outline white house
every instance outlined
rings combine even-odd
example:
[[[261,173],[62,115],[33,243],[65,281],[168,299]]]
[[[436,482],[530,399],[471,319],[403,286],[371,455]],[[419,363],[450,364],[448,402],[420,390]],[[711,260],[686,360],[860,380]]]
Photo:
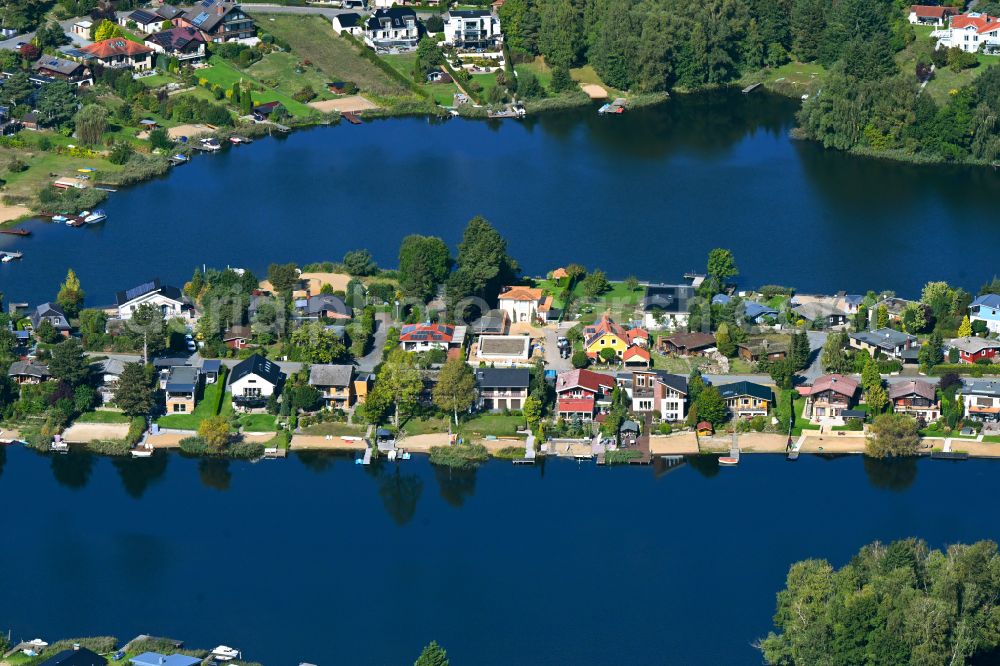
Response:
[[[258,354],[254,354],[236,365],[231,371],[229,385],[234,405],[247,410],[266,406],[268,399],[274,394],[279,392],[286,376],[280,369],[277,363],[271,361]]]
[[[358,38],[362,37],[364,33],[363,20],[359,13],[351,12],[335,15],[332,20],[332,29],[339,34],[346,33]]]
[[[138,30],[146,34],[156,32],[161,30],[164,20],[161,16],[151,11],[139,9],[132,12],[119,18],[119,24],[123,27],[128,27],[129,22],[134,22]]]
[[[100,378],[100,384],[98,390],[102,403],[106,405],[113,402],[114,394],[117,389],[118,383],[124,370],[124,362],[113,358],[101,361],[95,364],[97,372]]]
[[[450,10],[443,15],[444,23],[444,42],[461,50],[495,50],[500,47],[503,38],[499,18],[489,10]]]
[[[944,30],[936,31],[933,35],[939,37],[938,48],[958,48],[971,53],[982,52],[988,54],[1000,54],[1000,19],[989,15],[975,12],[951,17],[949,27]]]
[[[925,25],[944,26],[948,17],[957,14],[957,9],[953,7],[925,5],[912,5],[908,17],[909,23],[914,24]]]
[[[1000,421],[1000,381],[985,380],[966,380],[960,392],[965,408],[964,412],[966,417],[986,421]]]
[[[153,305],[161,311],[165,319],[176,317],[187,319],[194,319],[194,310],[178,288],[161,284],[159,278],[148,282],[128,290],[120,292],[116,295],[116,306],[118,319],[126,320],[130,319],[137,308],[145,304]]]
[[[531,288],[523,286],[509,286],[503,288],[499,296],[498,308],[506,313],[511,322],[524,322],[547,321],[552,304],[552,297],[545,297],[541,289]]]
[[[439,349],[447,352],[452,349],[461,349],[464,345],[466,330],[466,326],[458,326],[437,323],[405,324],[400,331],[400,345],[407,352],[419,352]]]
[[[72,34],[78,37],[81,37],[88,40],[90,39],[91,29],[93,25],[92,21],[85,19],[75,22],[71,29]]]
[[[387,9],[378,9],[365,21],[364,38],[367,45],[376,50],[388,50],[407,51],[416,49],[420,36],[420,26],[415,13],[412,9],[397,6]]]
[[[986,294],[976,298],[969,306],[969,312],[970,322],[983,321],[991,333],[1000,333],[1000,295],[994,294]]]

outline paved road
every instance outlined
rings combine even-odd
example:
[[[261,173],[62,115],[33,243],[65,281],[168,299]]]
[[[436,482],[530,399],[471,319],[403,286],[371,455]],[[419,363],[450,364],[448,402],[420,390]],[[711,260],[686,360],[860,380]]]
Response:
[[[372,351],[367,355],[362,358],[357,360],[355,364],[360,372],[373,372],[375,368],[382,360],[384,347],[388,330],[391,326],[391,322],[389,313],[381,313],[376,316],[376,328],[374,334],[374,338]]]
[[[823,331],[807,331],[807,335],[810,345],[811,352],[810,356],[811,362],[809,366],[799,374],[804,377],[806,382],[810,383],[823,374],[824,374],[820,359],[823,347],[828,337],[828,333]]]
[[[331,19],[337,15],[347,13],[357,13],[357,10],[349,9],[343,9],[328,7],[318,7],[312,6],[308,7],[286,6],[261,3],[243,4],[243,9],[252,15],[256,13],[283,14],[316,15],[324,16]]]
[[[17,44],[21,42],[28,43],[35,37],[35,32],[31,31],[0,42],[0,49],[17,50]],[[72,41],[73,45],[82,46],[91,42],[72,34],[71,29],[74,23],[82,19],[78,17],[65,20],[59,22],[65,33]]]

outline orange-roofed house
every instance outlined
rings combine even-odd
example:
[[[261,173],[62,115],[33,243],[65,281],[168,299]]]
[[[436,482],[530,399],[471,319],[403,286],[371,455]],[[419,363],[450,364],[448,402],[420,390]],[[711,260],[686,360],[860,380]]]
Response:
[[[981,52],[987,54],[1000,54],[1000,18],[977,12],[971,12],[964,14],[952,16],[947,30],[937,31],[932,36],[939,36],[938,48],[959,48],[964,51],[972,53]]]
[[[552,307],[552,296],[546,296],[541,289],[522,286],[509,286],[503,288],[499,296],[498,308],[507,313],[510,321],[515,323],[524,322],[547,321]]]
[[[613,321],[606,313],[595,323],[583,329],[584,348],[588,356],[593,359],[599,358],[603,349],[613,349],[617,357],[630,366],[648,367],[650,359],[648,349],[649,333],[641,328],[627,329]]]
[[[559,267],[552,271],[550,277],[553,280],[560,280],[568,277],[568,273],[565,268]]]
[[[82,52],[86,53],[89,59],[97,62],[105,67],[118,69],[125,68],[130,68],[138,71],[151,69],[153,64],[153,50],[145,45],[120,37],[115,37],[90,44],[80,49]]]

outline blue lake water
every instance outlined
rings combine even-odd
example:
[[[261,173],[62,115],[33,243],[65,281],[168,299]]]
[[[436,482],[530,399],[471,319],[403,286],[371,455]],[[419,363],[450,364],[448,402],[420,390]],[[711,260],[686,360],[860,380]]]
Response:
[[[668,471],[660,467],[606,469],[562,460],[530,468],[493,461],[474,473],[458,474],[433,468],[423,456],[397,465],[362,468],[349,459],[320,455],[254,464],[200,461],[163,453],[150,460],[115,460],[84,455],[43,456],[19,447],[0,448],[0,493],[8,534],[0,559],[4,577],[0,613],[16,639],[113,633],[124,640],[143,632],[180,638],[193,646],[233,645],[266,664],[409,664],[432,638],[446,646],[454,664],[760,664],[751,643],[770,629],[775,597],[792,560],[822,556],[839,566],[868,542],[919,535],[934,545],[1000,537],[993,490],[1000,462],[874,461],[855,456],[826,459],[810,456],[789,464],[781,456],[748,455],[737,469],[721,469],[701,457]]]
[[[399,241],[408,233],[436,234],[455,244],[469,217],[484,214],[501,230],[527,273],[537,275],[572,261],[604,269],[611,277],[676,281],[683,271],[703,268],[707,251],[716,245],[734,249],[745,284],[782,283],[807,291],[890,289],[912,296],[927,279],[943,279],[974,289],[997,272],[994,249],[1000,240],[996,203],[1000,198],[1000,173],[994,169],[911,165],[852,157],[788,138],[798,102],[764,94],[720,92],[674,99],[663,105],[609,118],[588,109],[535,117],[522,122],[437,121],[411,117],[309,130],[198,158],[163,178],[115,193],[105,205],[111,219],[93,228],[73,229],[44,222],[29,223],[32,238],[0,237],[0,247],[24,250],[24,260],[0,266],[0,290],[12,299],[36,302],[52,298],[69,266],[77,269],[91,305],[108,304],[116,291],[157,276],[177,284],[187,279],[197,265],[243,266],[263,274],[269,262],[337,260],[348,250],[367,246],[382,265],[395,266]]]

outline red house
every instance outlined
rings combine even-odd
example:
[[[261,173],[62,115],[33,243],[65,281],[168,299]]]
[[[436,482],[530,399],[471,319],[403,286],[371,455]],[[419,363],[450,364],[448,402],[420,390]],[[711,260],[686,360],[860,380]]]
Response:
[[[614,377],[583,369],[561,373],[556,379],[557,407],[558,416],[569,419],[578,418],[584,421],[592,420],[596,414],[606,412],[610,405],[610,397],[615,384]]]
[[[232,349],[242,349],[248,346],[252,337],[251,327],[239,325],[230,327],[224,334],[223,341],[226,346]]]
[[[950,347],[958,349],[960,362],[964,363],[971,364],[984,359],[992,361],[1000,351],[1000,341],[987,339],[978,337],[963,337],[953,339],[950,343]]]

